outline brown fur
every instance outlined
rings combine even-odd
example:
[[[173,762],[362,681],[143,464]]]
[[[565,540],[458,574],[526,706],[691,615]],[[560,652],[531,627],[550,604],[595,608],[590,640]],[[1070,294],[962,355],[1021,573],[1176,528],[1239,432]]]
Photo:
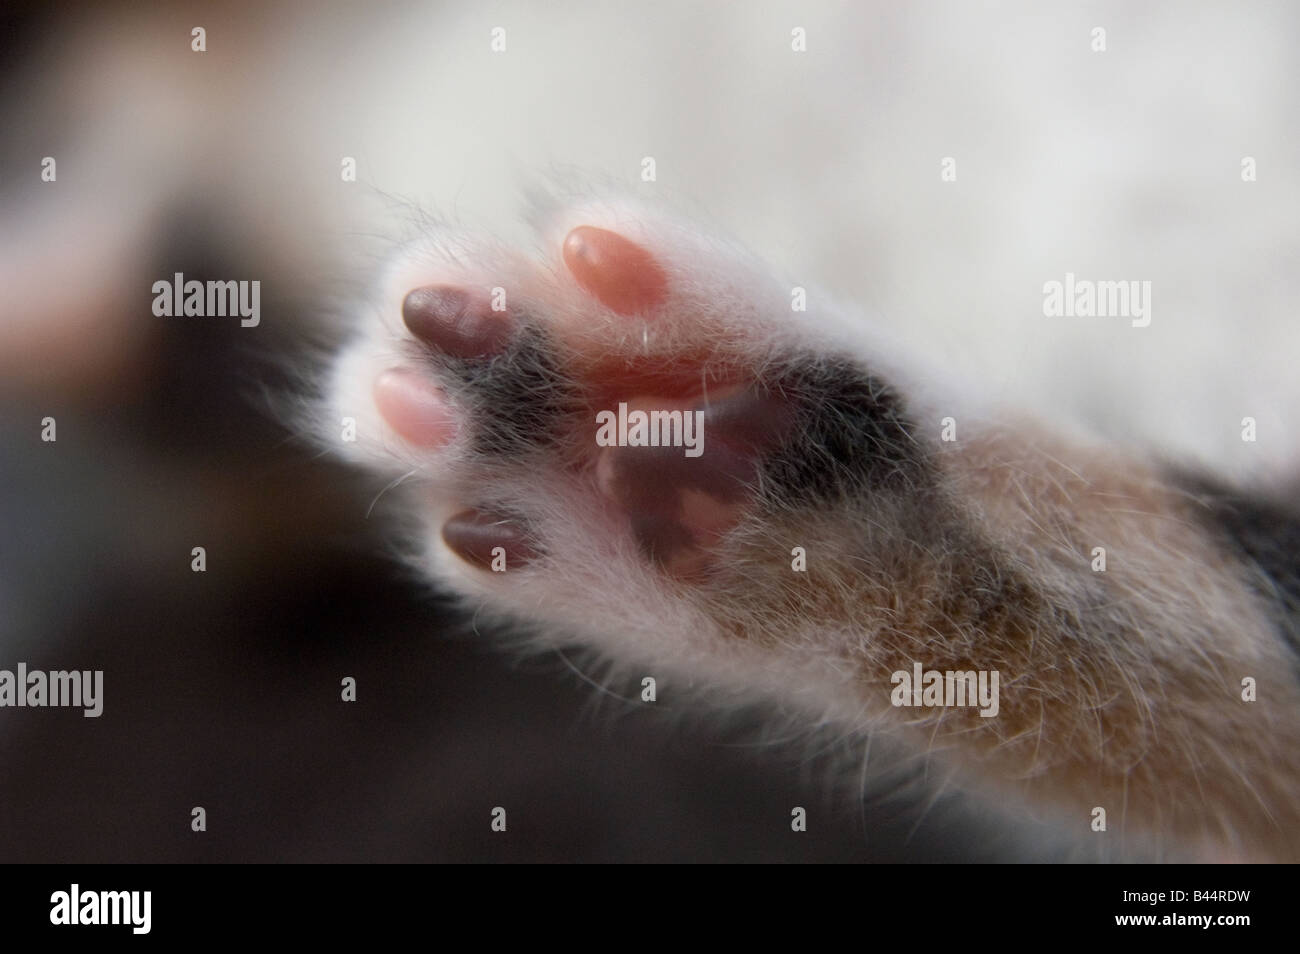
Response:
[[[722,563],[729,568],[698,599],[723,629],[789,657],[816,656],[855,690],[867,720],[887,724],[996,791],[1058,806],[1080,836],[1112,839],[1121,850],[1165,856],[1191,847],[1194,856],[1293,859],[1300,853],[1295,719],[1300,703],[1285,656],[1263,608],[1245,585],[1245,571],[1190,519],[1188,500],[1144,466],[1088,446],[1070,447],[1022,427],[985,435],[936,452],[942,486],[932,493],[870,499],[851,520],[807,513],[767,516],[739,538]],[[974,708],[896,709],[890,705],[890,674],[916,663],[933,670],[996,670],[1002,675],[998,717],[985,719]],[[798,544],[808,549],[808,573],[792,573],[787,554]],[[1108,832],[1091,833],[1092,808],[1106,808]],[[1259,702],[1242,702],[1242,678],[1258,680]],[[1092,547],[1106,547],[1107,570],[1091,570]],[[789,619],[803,619],[799,635],[788,632]]]

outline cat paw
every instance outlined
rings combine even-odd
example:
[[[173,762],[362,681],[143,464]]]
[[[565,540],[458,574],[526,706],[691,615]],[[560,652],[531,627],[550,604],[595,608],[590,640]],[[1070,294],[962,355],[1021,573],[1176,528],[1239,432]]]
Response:
[[[601,571],[653,572],[670,584],[711,581],[754,561],[730,545],[790,516],[792,508],[875,481],[883,486],[914,480],[923,463],[897,395],[868,374],[813,347],[789,304],[789,291],[743,257],[691,231],[602,208],[570,209],[542,234],[542,255],[535,257],[483,240],[454,236],[431,238],[406,252],[389,272],[368,325],[334,368],[333,406],[340,419],[356,421],[356,438],[348,452],[374,467],[390,471],[422,494],[428,561],[476,590],[492,587],[491,574],[565,577],[599,554]],[[785,564],[790,547],[776,553]]]
[[[399,527],[422,574],[474,602],[476,614],[526,623],[544,641],[593,648],[603,659],[701,683],[728,698],[767,698],[811,716],[810,723],[887,728],[912,751],[941,758],[1000,797],[1027,798],[1077,820],[1098,804],[1118,804],[1144,836],[1163,832],[1195,844],[1221,816],[1266,848],[1293,816],[1288,784],[1264,791],[1292,736],[1288,727],[1258,733],[1222,675],[1287,669],[1269,617],[1240,582],[1247,570],[1190,519],[1185,495],[1140,461],[1018,417],[1003,421],[977,410],[978,388],[940,395],[949,375],[901,353],[878,329],[820,302],[805,312],[791,306],[799,291],[732,246],[630,206],[590,204],[563,209],[541,228],[535,252],[456,232],[432,234],[396,258],[327,383],[331,445],[390,478],[410,504]],[[979,707],[897,691],[917,671],[949,677],[987,675],[995,697]],[[1100,542],[1141,572],[1101,572],[1085,558]],[[1180,739],[1212,738],[1216,763],[1187,762]],[[1210,778],[1242,781],[1195,806],[1184,799]],[[1147,694],[1145,686],[1179,686],[1180,695]]]

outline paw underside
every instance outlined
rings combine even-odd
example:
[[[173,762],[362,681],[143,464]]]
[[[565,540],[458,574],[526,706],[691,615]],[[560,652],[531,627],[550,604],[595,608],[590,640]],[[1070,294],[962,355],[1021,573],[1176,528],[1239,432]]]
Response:
[[[924,751],[959,751],[999,786],[1063,806],[1076,818],[1109,799],[1143,828],[1202,838],[1207,818],[1230,817],[1263,854],[1292,810],[1286,785],[1257,766],[1276,766],[1287,744],[1278,729],[1243,734],[1248,714],[1222,686],[1246,674],[1285,669],[1267,621],[1239,584],[1242,563],[1190,520],[1185,497],[1136,463],[997,428],[949,446],[941,442],[935,408],[910,405],[919,386],[892,362],[884,374],[822,335],[817,317],[794,312],[790,290],[734,249],[709,244],[694,231],[604,209],[566,211],[532,257],[452,234],[407,250],[390,271],[371,314],[333,369],[332,410],[357,432],[343,452],[414,490],[421,569],[484,607],[617,657],[670,664],[678,674],[794,702],[828,723],[895,725]],[[893,681],[922,663],[935,673],[1003,675],[1001,702],[981,710],[959,704],[900,711]],[[1217,732],[1211,768],[1151,740],[1198,738]],[[1143,572],[1095,572],[1084,557],[1107,540]],[[1228,781],[1200,807],[1186,805],[1182,792],[1203,789],[1206,775]],[[1167,698],[1142,692],[1146,683],[1181,687]],[[1296,689],[1284,683],[1273,690],[1292,707]],[[1188,606],[1224,607],[1218,616],[1186,612]],[[816,551],[805,573],[791,554]],[[1156,581],[1158,601],[1144,596],[1147,576]]]
[[[477,283],[435,266],[411,271],[430,280],[389,297],[401,320],[397,358],[375,375],[370,396],[385,429],[383,448],[429,479],[452,507],[440,530],[441,543],[470,567],[541,572],[549,560],[564,560],[516,494],[494,494],[494,487],[534,475],[539,493],[558,480],[587,487],[589,506],[608,516],[610,528],[626,535],[649,567],[675,581],[703,580],[726,571],[722,544],[742,522],[772,513],[824,506],[863,489],[916,491],[926,484],[927,464],[898,394],[855,362],[792,345],[788,332],[765,337],[764,322],[778,326],[782,316],[729,321],[725,287],[713,299],[693,281],[688,294],[676,294],[674,272],[651,250],[613,230],[583,225],[568,231],[552,268],[537,264],[535,276],[485,275]]]

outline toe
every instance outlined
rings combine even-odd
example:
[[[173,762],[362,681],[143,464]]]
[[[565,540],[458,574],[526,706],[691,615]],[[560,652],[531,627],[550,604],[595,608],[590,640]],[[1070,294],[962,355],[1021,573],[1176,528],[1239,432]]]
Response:
[[[517,520],[500,514],[470,509],[457,514],[447,520],[442,529],[443,540],[462,560],[476,567],[505,570],[525,565],[538,555],[526,528]]]
[[[436,385],[414,372],[405,369],[395,368],[382,373],[376,380],[373,393],[377,408],[390,426],[407,441],[418,446],[429,448],[441,447],[452,440],[457,430],[455,417],[442,392]]]
[[[469,359],[494,355],[503,349],[510,334],[511,327],[507,315],[492,311],[486,295],[475,290],[454,286],[427,286],[411,291],[404,300],[402,308],[403,319],[409,330],[425,344],[453,357]]]
[[[581,226],[572,230],[564,240],[563,259],[580,286],[618,314],[632,314],[646,311],[663,303],[667,293],[667,278],[662,268],[648,251],[617,233],[590,226]]]

